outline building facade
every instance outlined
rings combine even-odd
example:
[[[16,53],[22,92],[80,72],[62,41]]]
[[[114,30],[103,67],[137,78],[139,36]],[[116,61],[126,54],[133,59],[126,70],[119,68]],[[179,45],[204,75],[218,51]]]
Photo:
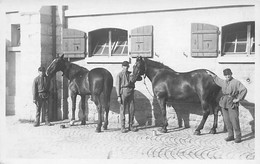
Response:
[[[70,4],[63,6],[41,6],[30,12],[26,11],[6,12],[7,36],[6,48],[7,72],[6,96],[7,100],[7,113],[16,113],[22,118],[28,118],[35,113],[28,113],[34,108],[31,98],[31,86],[33,79],[37,74],[37,69],[40,64],[47,67],[54,58],[62,54],[72,62],[87,68],[103,67],[109,70],[114,78],[121,69],[121,62],[126,60],[131,62],[130,71],[135,61],[136,56],[148,57],[152,60],[158,61],[170,67],[179,73],[204,68],[212,71],[223,78],[222,72],[223,68],[231,68],[234,77],[242,82],[249,89],[245,100],[241,105],[241,113],[243,117],[245,126],[254,120],[255,96],[255,63],[259,49],[258,31],[259,23],[257,19],[258,5],[255,1],[202,1],[198,2],[188,1],[180,3],[169,1],[161,2],[153,1],[148,5],[146,1],[135,3],[131,1],[124,3],[116,1],[110,4],[105,3],[83,2],[82,5]],[[159,111],[151,93],[152,89],[150,81],[146,79],[146,86],[141,82],[136,83],[135,101],[136,107],[136,121],[140,124],[154,124]],[[68,81],[59,74],[53,79],[54,87],[50,101],[51,115],[54,120],[68,119],[71,104],[67,88]],[[115,90],[113,89],[111,100],[111,107],[110,120],[117,121],[119,110]],[[96,119],[96,114],[94,103],[88,100],[88,113],[89,119]],[[174,115],[172,107],[168,107],[169,119]],[[20,85],[25,85],[28,92],[24,92],[25,88]],[[80,109],[78,109],[79,116],[81,116]]]

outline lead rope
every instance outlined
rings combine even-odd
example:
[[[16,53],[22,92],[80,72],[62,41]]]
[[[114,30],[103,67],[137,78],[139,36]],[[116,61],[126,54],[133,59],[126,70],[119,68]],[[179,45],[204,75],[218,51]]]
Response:
[[[151,96],[152,97],[154,97],[152,93],[150,92],[148,88],[145,80],[146,76],[145,74],[144,77],[144,85],[145,85],[148,92]]]

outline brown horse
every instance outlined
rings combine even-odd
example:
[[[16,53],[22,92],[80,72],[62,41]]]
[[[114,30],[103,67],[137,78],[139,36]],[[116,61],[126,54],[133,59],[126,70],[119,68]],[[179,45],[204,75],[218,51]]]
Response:
[[[163,120],[163,125],[160,131],[164,133],[167,132],[167,127],[168,125],[166,117],[166,102],[170,100],[177,101],[187,101],[196,103],[200,102],[202,107],[203,117],[199,125],[193,134],[199,135],[201,128],[202,130],[209,114],[212,113],[214,114],[214,123],[210,133],[215,134],[216,132],[218,117],[218,112],[219,110],[217,98],[221,88],[215,84],[212,77],[207,74],[205,69],[194,70],[194,71],[183,73],[176,72],[170,68],[158,62],[150,60],[146,58],[138,57],[135,64],[133,68],[133,81],[137,80],[142,74],[148,77],[152,83],[153,92],[157,99],[159,103],[162,112]]]
[[[75,120],[76,99],[77,95],[81,95],[81,107],[83,111],[83,118],[81,122],[82,126],[86,124],[85,105],[85,99],[86,95],[91,95],[91,98],[94,102],[97,107],[98,115],[98,125],[95,132],[101,132],[102,120],[102,112],[101,95],[103,92],[104,102],[104,106],[106,114],[105,121],[103,127],[106,131],[108,124],[108,116],[110,104],[110,99],[111,93],[113,86],[113,78],[110,72],[103,68],[95,68],[89,71],[89,70],[85,68],[72,63],[64,59],[64,54],[62,56],[58,58],[53,60],[53,61],[48,67],[46,72],[48,76],[53,77],[58,71],[62,71],[65,76],[70,80],[69,87],[71,97],[72,101],[72,116],[71,120]]]

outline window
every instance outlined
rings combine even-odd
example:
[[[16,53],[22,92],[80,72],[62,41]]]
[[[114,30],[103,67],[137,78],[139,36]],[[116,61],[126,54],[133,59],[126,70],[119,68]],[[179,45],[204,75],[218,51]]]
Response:
[[[242,23],[238,23],[230,25],[223,27],[222,32],[223,32],[222,36],[223,40],[222,38],[223,43],[222,52],[223,55],[236,55],[243,54],[247,55],[254,54],[255,52],[255,26],[254,22],[244,22]]]
[[[104,29],[101,29],[90,32],[89,35],[90,40],[89,41],[89,50],[90,56],[127,56],[128,54],[128,35],[126,30],[119,29],[113,28],[108,28]]]

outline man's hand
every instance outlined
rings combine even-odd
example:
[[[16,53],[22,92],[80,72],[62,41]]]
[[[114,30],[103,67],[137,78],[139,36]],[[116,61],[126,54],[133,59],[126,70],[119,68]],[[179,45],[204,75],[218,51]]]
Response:
[[[37,107],[39,105],[38,102],[39,101],[33,100],[33,102]]]
[[[239,99],[233,99],[234,104],[235,103],[238,103],[239,101]]]
[[[211,72],[206,70],[207,74],[209,74],[211,76],[215,76],[215,74],[211,73]]]
[[[119,96],[117,100],[119,103],[120,104],[122,104],[121,96]]]

